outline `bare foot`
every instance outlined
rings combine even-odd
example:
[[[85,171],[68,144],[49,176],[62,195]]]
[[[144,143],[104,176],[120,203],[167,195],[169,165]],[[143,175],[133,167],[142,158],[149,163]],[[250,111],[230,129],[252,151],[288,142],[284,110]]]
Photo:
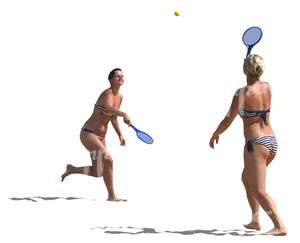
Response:
[[[244,227],[248,229],[260,230],[261,228],[259,222],[258,222],[253,221],[253,222],[248,223],[250,224],[244,224]]]
[[[65,173],[61,175],[61,182],[63,182],[65,178],[66,177],[70,175],[71,174],[71,170],[72,166],[73,165],[69,164],[66,166],[66,170]]]
[[[271,230],[267,232],[263,233],[263,235],[267,235],[280,236],[285,236],[287,234],[287,230],[283,227],[277,228],[276,227]]]
[[[111,198],[108,198],[107,201],[121,202],[127,202],[127,199],[119,199],[115,197]]]

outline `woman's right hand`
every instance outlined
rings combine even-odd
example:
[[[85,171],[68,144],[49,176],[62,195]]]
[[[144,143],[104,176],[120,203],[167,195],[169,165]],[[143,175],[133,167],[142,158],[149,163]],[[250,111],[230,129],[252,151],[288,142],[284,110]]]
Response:
[[[130,126],[131,123],[130,120],[129,116],[125,113],[124,112],[123,119],[124,123],[125,123]]]

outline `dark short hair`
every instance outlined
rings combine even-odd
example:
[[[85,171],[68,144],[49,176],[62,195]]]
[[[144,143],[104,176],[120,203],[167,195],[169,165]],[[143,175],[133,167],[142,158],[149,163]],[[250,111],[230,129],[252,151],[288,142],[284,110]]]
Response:
[[[119,68],[114,68],[116,69],[111,70],[108,76],[108,80],[111,81],[114,76],[114,75],[116,71],[123,71]]]

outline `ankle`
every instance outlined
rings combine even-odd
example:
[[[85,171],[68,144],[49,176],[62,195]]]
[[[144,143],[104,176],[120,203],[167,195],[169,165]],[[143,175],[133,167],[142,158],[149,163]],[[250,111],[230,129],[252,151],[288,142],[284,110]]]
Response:
[[[274,227],[278,229],[285,229],[285,226],[281,223],[276,223],[278,224],[274,224]]]
[[[108,194],[108,198],[110,199],[114,199],[117,198],[115,194],[113,192],[112,194]]]
[[[256,212],[252,214],[252,222],[254,222],[258,223],[259,221],[259,212]]]

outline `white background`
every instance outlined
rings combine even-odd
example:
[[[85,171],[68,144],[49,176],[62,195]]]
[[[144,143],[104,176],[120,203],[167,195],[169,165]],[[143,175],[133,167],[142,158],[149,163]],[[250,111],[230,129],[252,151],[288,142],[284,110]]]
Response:
[[[38,243],[47,234],[49,242],[58,239],[78,242],[88,238],[90,242],[102,240],[114,242],[123,239],[130,241],[188,241],[205,239],[209,241],[241,240],[229,234],[223,237],[200,233],[192,235],[166,233],[162,234],[118,235],[107,234],[93,227],[116,227],[153,228],[159,231],[209,230],[215,228],[222,230],[239,229],[250,219],[250,211],[240,177],[243,166],[242,153],[244,140],[242,134],[242,122],[238,117],[229,129],[222,135],[215,150],[211,150],[208,145],[210,136],[226,113],[235,90],[246,84],[241,65],[247,50],[240,39],[245,29],[254,25],[260,26],[264,33],[262,40],[251,52],[261,54],[266,63],[266,70],[262,79],[271,83],[273,92],[271,122],[280,146],[278,155],[268,170],[267,189],[276,202],[280,213],[291,234],[283,240],[298,238],[296,231],[299,200],[297,196],[299,183],[298,134],[299,114],[298,110],[299,20],[297,1],[236,1],[160,0],[142,1],[138,0],[80,1],[11,1],[0,2],[0,62],[1,146],[0,159],[2,167],[0,171],[1,195],[6,215],[1,220],[12,242],[31,240]],[[124,97],[121,110],[127,112],[136,126],[152,135],[155,142],[151,146],[141,143],[135,136],[134,132],[119,119],[121,128],[127,142],[127,147],[120,147],[117,136],[110,126],[107,136],[107,145],[115,161],[115,188],[118,196],[127,198],[128,202],[124,204],[106,202],[106,190],[102,180],[78,175],[71,176],[61,183],[60,176],[69,162],[78,166],[89,165],[89,154],[81,144],[79,138],[80,128],[92,112],[93,106],[100,93],[109,85],[107,78],[109,71],[116,67],[122,68],[125,76],[125,83],[121,90]],[[37,197],[63,197],[57,200],[15,201],[8,198]],[[270,220],[262,212],[262,224],[264,231],[271,227]],[[63,198],[71,196],[85,199],[67,201]],[[173,16],[176,9],[181,11],[181,17]],[[267,236],[264,240],[275,240]]]

